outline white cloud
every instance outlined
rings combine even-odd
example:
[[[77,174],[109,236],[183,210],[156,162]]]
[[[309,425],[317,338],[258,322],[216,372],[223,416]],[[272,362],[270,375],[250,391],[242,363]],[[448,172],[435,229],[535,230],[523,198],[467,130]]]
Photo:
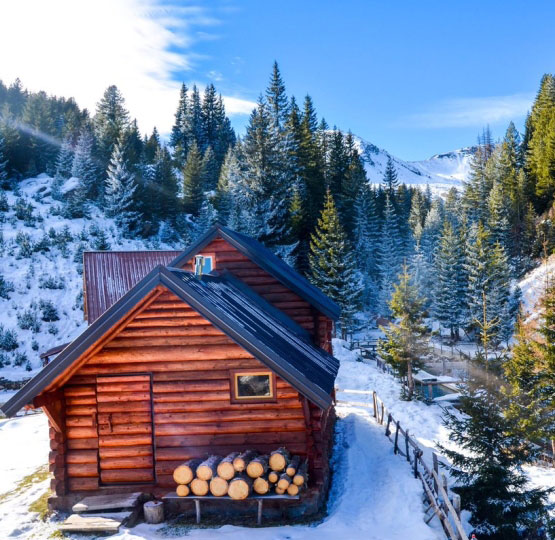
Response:
[[[533,94],[520,93],[512,95],[485,97],[451,99],[440,102],[435,108],[408,116],[402,123],[421,128],[476,127],[514,120],[525,115],[530,108],[534,98]]]
[[[5,0],[0,3],[0,48],[3,52],[0,64],[0,79],[7,83],[19,77],[27,88],[64,96],[73,96],[81,106],[93,111],[105,88],[111,84],[116,84],[122,92],[132,116],[137,117],[141,130],[150,131],[155,124],[162,133],[169,132],[172,125],[181,79],[187,80],[186,72],[190,72],[195,56],[191,49],[197,39],[194,28],[214,26],[219,23],[200,7],[170,7],[153,0]],[[246,114],[256,105],[252,102],[234,97],[225,99],[228,114]]]

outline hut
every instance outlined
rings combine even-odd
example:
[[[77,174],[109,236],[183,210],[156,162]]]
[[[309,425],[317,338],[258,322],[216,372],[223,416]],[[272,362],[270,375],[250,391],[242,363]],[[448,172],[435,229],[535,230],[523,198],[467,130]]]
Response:
[[[7,416],[14,416],[23,406],[41,407],[48,417],[50,428],[50,468],[53,473],[51,506],[67,510],[79,496],[142,491],[160,495],[176,486],[171,473],[186,459],[249,449],[263,454],[282,446],[307,460],[310,486],[318,501],[323,501],[329,480],[329,460],[334,420],[333,398],[338,362],[331,354],[332,325],[339,315],[339,307],[274,254],[254,240],[217,224],[184,252],[88,252],[84,254],[84,287],[86,330],[71,343],[49,355],[55,356],[40,372],[1,408]]]

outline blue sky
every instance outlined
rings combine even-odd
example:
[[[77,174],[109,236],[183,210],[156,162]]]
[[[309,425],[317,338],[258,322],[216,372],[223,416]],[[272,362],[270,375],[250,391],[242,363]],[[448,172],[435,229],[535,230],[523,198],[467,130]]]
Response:
[[[83,0],[77,3],[70,0],[16,0],[0,4],[0,48],[14,52],[0,62],[0,79],[9,82],[18,75],[28,87],[76,97],[79,103],[93,109],[104,87],[115,82],[123,91],[130,109],[145,131],[155,124],[164,132],[171,126],[180,81],[204,85],[212,81],[223,94],[234,125],[241,131],[248,118],[248,112],[266,85],[274,59],[278,61],[289,93],[301,100],[309,92],[319,112],[329,123],[351,131],[404,159],[424,159],[433,154],[472,144],[484,125],[489,124],[495,137],[500,137],[511,119],[521,128],[543,73],[553,71],[555,2],[458,2],[292,1],[216,0],[199,3],[159,0]],[[22,27],[27,38],[22,44]]]

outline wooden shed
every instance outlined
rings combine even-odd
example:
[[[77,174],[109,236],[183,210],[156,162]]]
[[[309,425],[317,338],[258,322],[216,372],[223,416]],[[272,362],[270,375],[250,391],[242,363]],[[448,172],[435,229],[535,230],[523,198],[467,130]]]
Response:
[[[329,480],[329,459],[334,421],[333,394],[338,362],[331,354],[332,323],[340,315],[338,306],[258,242],[218,224],[184,252],[93,252],[84,254],[84,291],[88,328],[67,346],[1,409],[9,417],[26,405],[43,408],[50,422],[52,487],[60,509],[72,503],[77,495],[144,490],[158,495],[176,486],[171,475],[177,465],[190,458],[253,449],[263,454],[281,445],[307,459],[312,488],[324,494]]]

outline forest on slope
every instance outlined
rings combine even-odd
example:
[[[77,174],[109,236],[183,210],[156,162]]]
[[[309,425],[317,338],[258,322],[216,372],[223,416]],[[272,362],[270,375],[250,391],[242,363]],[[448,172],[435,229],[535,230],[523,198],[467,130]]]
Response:
[[[54,177],[52,195],[60,215],[69,219],[85,218],[94,207],[113,219],[123,238],[154,240],[183,246],[217,221],[257,238],[315,282],[343,307],[343,334],[352,333],[358,326],[357,314],[361,309],[372,314],[390,315],[389,300],[404,263],[425,300],[427,312],[457,339],[462,332],[476,336],[475,320],[480,314],[485,293],[491,319],[500,319],[494,342],[502,343],[511,337],[518,310],[519,292],[510,285],[544,255],[551,252],[555,243],[551,210],[555,191],[555,84],[551,75],[545,75],[522,136],[511,123],[503,139],[494,143],[488,129],[480,136],[472,161],[470,178],[462,192],[452,188],[444,199],[432,197],[430,190],[399,184],[393,160],[387,164],[381,187],[370,187],[355,137],[320,120],[308,94],[299,107],[294,96],[288,97],[278,66],[274,64],[269,84],[252,113],[244,136],[237,137],[225,112],[223,101],[212,84],[202,92],[182,86],[170,139],[164,143],[157,130],[143,135],[125,107],[124,98],[115,86],[108,87],[93,114],[78,107],[74,100],[26,91],[18,79],[8,87],[0,82],[0,183],[3,190],[17,190],[19,180],[45,172]],[[18,197],[14,208],[17,219],[32,221],[31,203]],[[337,247],[335,260],[325,260],[330,244]],[[0,212],[8,211],[5,192],[1,193]],[[70,178],[74,179],[71,189],[62,189]]]
[[[432,328],[440,326],[453,342],[465,336],[477,342],[480,378],[469,378],[460,398],[464,419],[448,415],[446,421],[458,450],[446,448],[466,506],[481,537],[510,539],[509,531],[538,531],[546,522],[548,492],[528,489],[521,468],[551,444],[555,448],[554,404],[555,388],[555,286],[546,278],[541,313],[533,328],[519,322],[520,294],[516,281],[554,251],[555,139],[555,78],[545,74],[521,135],[512,122],[499,142],[485,128],[473,152],[470,175],[462,190],[452,189],[442,198],[432,196],[432,189],[399,183],[393,159],[388,161],[380,186],[370,185],[356,138],[320,119],[309,95],[300,104],[288,94],[276,63],[266,89],[252,113],[244,135],[235,134],[215,87],[181,89],[172,131],[165,142],[158,132],[141,134],[116,86],[107,88],[94,113],[80,109],[74,100],[26,91],[18,80],[8,86],[0,83],[0,305],[5,308],[0,325],[0,365],[5,376],[17,378],[38,368],[38,352],[54,341],[70,340],[83,327],[79,272],[84,249],[183,247],[218,221],[258,239],[314,282],[343,308],[339,328],[345,338],[368,324],[368,318],[379,315],[391,319],[379,352],[407,384],[405,398],[411,399],[415,385],[410,375],[420,366]],[[468,451],[479,456],[469,461]]]

